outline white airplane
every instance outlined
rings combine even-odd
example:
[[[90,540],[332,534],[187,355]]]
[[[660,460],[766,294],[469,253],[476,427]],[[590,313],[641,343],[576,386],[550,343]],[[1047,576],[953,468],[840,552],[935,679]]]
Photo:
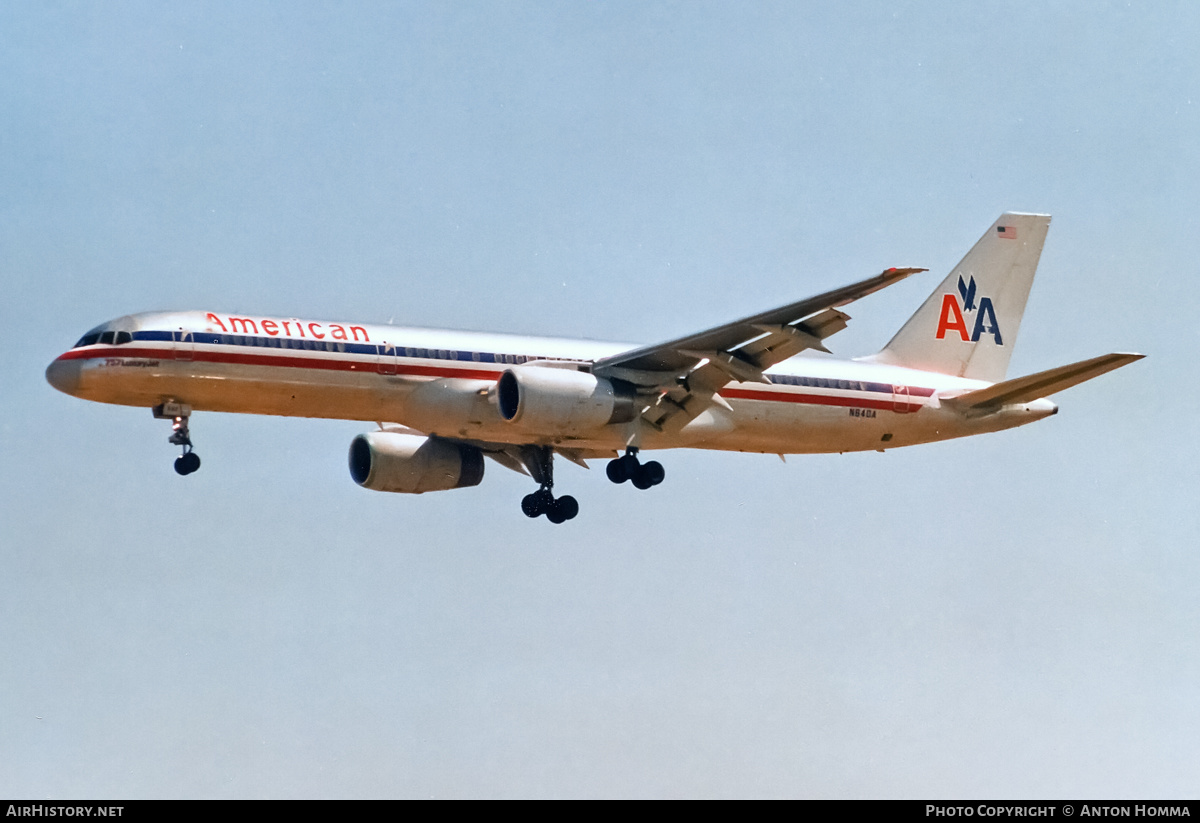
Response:
[[[1055,414],[1058,406],[1044,397],[1142,358],[1139,354],[1113,353],[1007,381],[1005,374],[1051,217],[1008,212],[1001,216],[884,348],[875,355],[850,361],[796,356],[807,350],[828,352],[823,341],[848,325],[843,306],[926,269],[893,267],[871,278],[703,332],[649,346],[189,311],[142,313],[119,318],[92,329],[47,368],[47,381],[65,393],[93,401],[152,408],[155,417],[174,421],[170,443],[183,447],[174,469],[183,476],[200,468],[188,427],[193,410],[380,421],[378,430],[355,437],[349,451],[350,474],[361,487],[389,492],[420,493],[478,485],[483,476],[485,456],[536,481],[540,487],[521,501],[524,514],[561,523],[579,513],[574,497],[553,495],[553,455],[586,466],[585,460],[607,458],[608,479],[647,490],[665,479],[661,463],[639,461],[641,450],[697,448],[783,454],[881,450],[1012,428]]]

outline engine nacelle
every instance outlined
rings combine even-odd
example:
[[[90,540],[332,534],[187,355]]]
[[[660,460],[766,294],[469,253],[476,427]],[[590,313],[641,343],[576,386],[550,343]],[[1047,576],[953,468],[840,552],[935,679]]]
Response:
[[[619,390],[611,381],[572,369],[532,366],[518,366],[505,371],[498,381],[496,398],[500,417],[526,432],[545,434],[585,432],[610,423],[628,422],[634,415],[634,399],[632,390]]]
[[[352,442],[349,453],[349,469],[354,481],[365,488],[382,491],[414,494],[474,486],[481,482],[484,472],[483,455],[479,448],[419,435],[385,431],[358,435]]]

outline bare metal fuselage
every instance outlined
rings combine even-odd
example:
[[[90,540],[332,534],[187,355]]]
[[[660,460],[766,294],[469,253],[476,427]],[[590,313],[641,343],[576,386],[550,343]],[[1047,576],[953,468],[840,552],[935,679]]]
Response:
[[[94,401],[150,408],[166,402],[186,403],[192,410],[392,422],[432,435],[464,441],[545,445],[594,452],[619,451],[629,441],[626,424],[612,423],[577,432],[530,432],[516,427],[496,411],[495,384],[505,370],[524,363],[583,364],[631,348],[621,344],[437,330],[241,317],[201,312],[134,314],[96,328],[97,341],[65,352],[46,372],[50,382],[67,393]],[[724,399],[674,431],[647,431],[640,437],[642,449],[685,447],[785,454],[880,450],[1011,428],[1053,414],[1057,407],[1045,399],[1011,406],[983,416],[965,415],[939,402],[942,395],[979,389],[988,383],[872,362],[800,356],[769,370],[766,382],[733,382],[719,392]]]

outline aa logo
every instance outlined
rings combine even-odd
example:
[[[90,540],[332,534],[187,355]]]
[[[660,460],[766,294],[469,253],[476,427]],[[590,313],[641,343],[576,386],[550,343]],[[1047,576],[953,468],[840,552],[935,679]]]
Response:
[[[983,334],[992,335],[997,345],[1003,345],[1000,329],[991,298],[982,296],[976,306],[976,284],[972,275],[969,284],[965,283],[960,275],[958,281],[958,290],[961,297],[961,308],[958,298],[953,294],[944,294],[936,335],[936,339],[945,339],[948,332],[956,332],[964,342],[977,342]],[[968,333],[966,315],[974,314],[974,328]]]

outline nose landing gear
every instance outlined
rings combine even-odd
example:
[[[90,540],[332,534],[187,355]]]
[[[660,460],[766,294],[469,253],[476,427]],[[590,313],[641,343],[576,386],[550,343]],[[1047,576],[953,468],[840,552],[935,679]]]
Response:
[[[628,447],[624,456],[611,460],[606,467],[606,473],[610,481],[617,484],[625,483],[628,479],[638,489],[645,490],[662,483],[665,477],[665,469],[658,461],[652,461],[642,464],[637,457],[637,449],[633,447]]]
[[[184,476],[191,474],[199,469],[201,464],[200,458],[193,450],[188,424],[191,408],[184,404],[172,402],[161,404],[152,409],[155,419],[172,419],[172,435],[167,439],[169,443],[182,447],[183,451],[182,455],[175,460],[174,467],[177,473]]]

